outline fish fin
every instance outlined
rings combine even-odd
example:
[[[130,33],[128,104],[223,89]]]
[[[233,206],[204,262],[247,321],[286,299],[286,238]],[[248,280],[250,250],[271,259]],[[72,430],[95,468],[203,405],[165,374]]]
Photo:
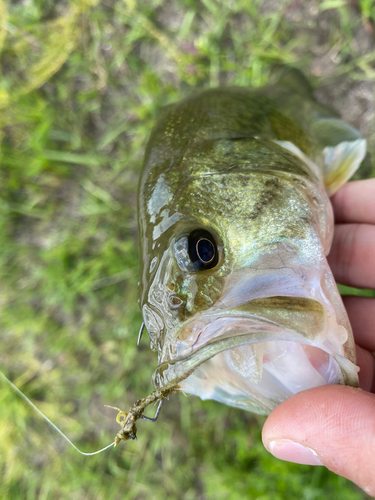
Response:
[[[358,130],[339,119],[329,117],[331,118],[323,118],[316,121],[312,124],[312,132],[322,147],[329,146],[335,146],[342,142],[347,141],[345,142],[355,141],[362,138],[362,137]]]
[[[322,118],[313,123],[312,128],[312,132],[322,149],[323,155],[323,174],[325,186],[329,195],[334,194],[354,173],[358,169],[366,154],[366,141],[356,129],[339,119],[333,118]]]
[[[366,140],[360,137],[358,140],[346,141],[341,142],[335,146],[328,146],[323,149],[323,156],[324,160],[323,171],[324,183],[329,196],[333,195],[354,173],[359,167],[366,155]]]
[[[300,94],[312,98],[313,96],[313,89],[310,83],[302,71],[296,68],[292,67],[285,67],[282,72],[278,83],[283,86],[295,91]]]

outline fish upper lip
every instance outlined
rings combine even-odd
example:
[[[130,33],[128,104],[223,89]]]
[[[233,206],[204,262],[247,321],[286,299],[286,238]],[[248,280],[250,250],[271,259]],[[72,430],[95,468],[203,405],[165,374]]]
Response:
[[[294,341],[300,340],[300,343],[312,344],[312,339],[309,340],[304,334],[279,323],[266,317],[232,309],[227,310],[225,309],[221,310],[218,308],[217,312],[203,313],[187,322],[181,329],[177,338],[180,345],[185,344],[185,348],[178,349],[178,358],[192,354],[195,350],[204,347],[207,343],[212,343],[222,338],[222,330],[219,326],[216,330],[217,333],[209,340],[199,342],[203,332],[212,325],[217,325],[217,321],[224,320],[230,321],[238,323],[245,322],[247,327],[251,324],[259,331],[259,325],[273,327],[273,331],[283,332],[287,332],[291,337],[295,337]],[[189,342],[178,338],[185,329],[189,329],[193,325],[201,323],[202,321],[204,324],[193,342]],[[314,339],[314,344],[323,342],[326,335],[326,328],[317,334],[313,335]],[[247,335],[244,332],[238,336]],[[232,334],[227,337],[232,337]],[[303,342],[304,339],[308,341]],[[254,333],[259,333],[255,331]]]

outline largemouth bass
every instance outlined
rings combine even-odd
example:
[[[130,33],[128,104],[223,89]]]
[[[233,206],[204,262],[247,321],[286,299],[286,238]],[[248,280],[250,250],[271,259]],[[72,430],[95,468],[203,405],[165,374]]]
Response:
[[[346,124],[332,111],[317,102],[306,79],[295,71],[291,71],[276,85],[259,89],[221,88],[206,91],[164,108],[148,142],[139,190],[139,221],[141,261],[140,304],[151,347],[158,352],[158,365],[153,376],[154,388],[159,391],[178,383],[183,392],[266,415],[279,403],[299,391],[326,384],[345,384],[358,387],[358,381],[354,341],[349,321],[326,258],[330,250],[333,232],[333,215],[329,198],[356,170],[365,156],[366,143],[357,130]]]

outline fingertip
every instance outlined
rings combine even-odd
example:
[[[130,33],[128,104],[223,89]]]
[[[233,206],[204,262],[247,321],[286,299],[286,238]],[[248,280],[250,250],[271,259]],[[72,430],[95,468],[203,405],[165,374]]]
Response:
[[[272,455],[281,460],[295,463],[299,464],[310,465],[323,465],[316,452],[310,448],[304,446],[299,443],[290,440],[284,439],[280,439],[268,442],[268,450]]]
[[[340,386],[324,386],[300,393],[290,398],[277,407],[269,416],[264,426],[262,436],[263,442],[267,450],[278,458],[298,463],[316,465],[320,462],[332,471],[349,479],[356,483],[368,493],[375,494],[375,456],[373,452],[375,444],[375,396],[359,389]]]

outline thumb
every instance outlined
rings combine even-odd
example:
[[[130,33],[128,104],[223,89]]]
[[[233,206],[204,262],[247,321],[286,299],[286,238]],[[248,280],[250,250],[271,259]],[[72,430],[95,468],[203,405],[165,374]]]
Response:
[[[375,496],[375,395],[361,390],[343,386],[324,386],[299,393],[282,403],[270,414],[263,428],[262,436],[264,447],[277,458],[295,463],[314,465],[324,465],[332,471],[354,482],[370,495]]]

